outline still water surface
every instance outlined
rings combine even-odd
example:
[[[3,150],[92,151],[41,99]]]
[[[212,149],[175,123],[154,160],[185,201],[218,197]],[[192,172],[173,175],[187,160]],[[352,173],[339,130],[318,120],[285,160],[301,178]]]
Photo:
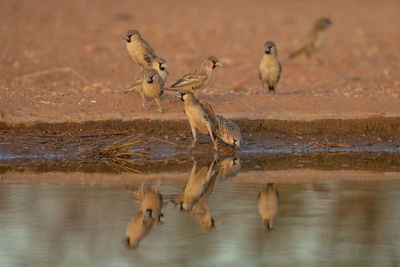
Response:
[[[132,266],[177,265],[196,266],[207,265],[258,266],[269,264],[276,266],[366,265],[373,266],[397,266],[400,262],[400,181],[390,181],[356,182],[331,180],[325,183],[269,184],[270,193],[265,193],[266,185],[248,183],[216,182],[212,191],[204,201],[215,222],[211,229],[203,226],[201,219],[188,212],[180,211],[179,206],[169,203],[164,209],[164,224],[154,224],[144,236],[135,249],[126,248],[126,232],[129,222],[138,212],[140,205],[120,186],[93,186],[36,184],[0,184],[0,266],[101,266]],[[258,204],[262,197],[258,197],[260,191],[268,196],[270,202],[279,195],[279,203],[276,210],[273,203],[269,208],[269,217],[276,217],[272,232],[262,224]],[[183,184],[160,184],[159,191],[165,198],[182,192]]]

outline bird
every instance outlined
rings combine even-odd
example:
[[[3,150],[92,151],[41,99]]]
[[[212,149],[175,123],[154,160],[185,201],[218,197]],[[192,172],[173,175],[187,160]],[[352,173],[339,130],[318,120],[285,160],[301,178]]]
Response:
[[[262,186],[260,191],[258,195],[258,212],[261,217],[262,221],[262,226],[265,231],[270,231],[274,229],[276,217],[278,212],[279,206],[279,196],[278,192],[275,188],[273,183],[269,183]]]
[[[168,74],[167,67],[168,67],[165,59],[157,57],[158,58],[153,59],[152,66],[153,69],[157,70],[158,73],[162,79],[164,83],[164,85],[166,81],[169,73]]]
[[[264,45],[264,54],[261,61],[259,66],[258,75],[263,87],[264,92],[265,94],[265,86],[267,85],[270,92],[275,93],[275,88],[280,78],[281,72],[281,66],[280,62],[278,58],[277,48],[275,44],[271,41],[267,41]]]
[[[205,231],[211,230],[215,225],[214,220],[211,214],[208,204],[206,200],[212,192],[217,178],[216,172],[214,172],[215,163],[217,159],[215,157],[210,164],[199,168],[196,160],[194,160],[193,166],[189,178],[180,195],[175,195],[170,197],[170,201],[176,204],[179,204],[181,211],[185,211],[193,217],[201,229]]]
[[[152,228],[154,222],[152,218],[147,216],[141,209],[130,221],[127,226],[125,233],[126,239],[125,238],[126,245],[127,247],[135,249],[139,244],[140,240],[147,235]]]
[[[147,41],[142,38],[140,33],[136,30],[128,30],[126,34],[122,36],[125,41],[126,39],[126,44],[128,52],[131,57],[136,64],[144,69],[145,68],[152,67],[152,63],[154,59],[158,57],[153,49]]]
[[[159,192],[158,187],[154,189],[150,187],[145,188],[142,184],[141,188],[133,190],[126,189],[130,194],[136,201],[141,203],[140,210],[145,213],[148,217],[152,217],[155,223],[160,224],[163,222],[164,214],[164,203],[162,194]]]
[[[312,29],[307,36],[296,50],[289,55],[289,58],[293,58],[303,54],[308,58],[310,58],[312,54],[313,54],[318,51],[321,46],[323,45],[327,30],[327,29],[332,23],[332,21],[328,18],[319,18],[321,19],[317,20]]]
[[[185,90],[191,91],[198,98],[198,92],[209,84],[213,76],[214,69],[218,66],[222,67],[223,65],[217,58],[213,56],[208,56],[210,57],[203,58],[195,69],[186,74],[181,78],[169,87],[166,88],[166,90],[174,91]]]
[[[240,173],[242,165],[240,158],[230,156],[219,161],[218,162],[216,166],[216,171],[219,183],[220,182],[221,182],[234,177],[238,175]]]
[[[184,111],[189,121],[190,126],[192,131],[193,137],[192,147],[196,146],[197,140],[197,131],[203,134],[209,134],[212,141],[214,145],[214,149],[218,151],[217,141],[216,139],[218,126],[215,114],[210,104],[204,100],[200,101],[196,98],[192,92],[188,91],[178,91],[177,96],[184,104]]]
[[[169,197],[170,201],[176,204],[179,204],[182,211],[191,211],[194,205],[202,198],[207,198],[212,192],[215,181],[213,173],[213,169],[215,165],[216,157],[207,165],[199,167],[197,161],[193,159],[193,165],[187,182],[183,188],[182,194],[176,195]]]
[[[167,64],[164,58],[157,58],[153,60],[152,64],[152,68],[156,70],[162,79],[164,84],[165,84],[168,74],[169,74],[167,70]],[[136,80],[133,85],[132,85],[123,93],[128,93],[133,91],[136,90],[141,90],[142,86],[143,78],[140,78]]]
[[[132,90],[136,90],[141,95],[142,99],[142,107],[146,110],[146,101],[145,96],[150,97],[154,99],[157,104],[159,108],[159,113],[164,113],[160,104],[160,98],[163,94],[164,90],[164,82],[162,78],[155,69],[151,68],[146,68],[143,73],[143,79],[139,80],[132,86]]]
[[[226,118],[221,115],[217,114],[216,116],[218,128],[217,129],[217,137],[221,140],[227,144],[231,145],[235,148],[240,150],[243,142],[242,139],[240,128],[232,121]]]

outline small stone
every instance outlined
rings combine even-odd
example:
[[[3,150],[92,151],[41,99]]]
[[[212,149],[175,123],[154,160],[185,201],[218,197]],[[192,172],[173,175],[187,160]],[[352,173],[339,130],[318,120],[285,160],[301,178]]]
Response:
[[[379,136],[377,139],[378,144],[379,143],[383,142],[382,141],[382,140]]]
[[[97,82],[93,84],[93,87],[98,88],[104,87],[103,86],[103,84],[99,82]]]
[[[93,88],[88,86],[86,86],[83,88],[83,92],[88,93],[93,92]]]
[[[95,46],[92,44],[86,44],[84,47],[84,51],[90,53],[94,51],[95,50]]]
[[[108,66],[108,70],[110,71],[114,71],[118,70],[118,65],[116,64],[112,64]]]
[[[107,88],[105,88],[101,90],[100,93],[103,94],[111,94],[112,92],[112,90]]]

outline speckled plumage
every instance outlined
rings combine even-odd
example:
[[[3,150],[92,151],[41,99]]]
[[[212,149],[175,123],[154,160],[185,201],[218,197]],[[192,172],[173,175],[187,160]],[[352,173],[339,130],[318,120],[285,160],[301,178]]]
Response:
[[[213,71],[216,66],[223,66],[215,56],[209,56],[211,57],[204,58],[200,61],[199,65],[193,70],[186,74],[167,89],[178,90],[188,90],[192,92],[198,98],[198,92],[209,84],[212,79],[213,75]]]
[[[330,19],[326,18],[320,18],[315,24],[313,28],[306,38],[305,38],[301,44],[295,51],[291,53],[289,57],[292,58],[296,57],[303,54],[308,58],[310,58],[312,54],[313,54],[318,51],[323,44],[326,35],[327,29],[332,23]]]
[[[218,128],[217,135],[219,139],[226,143],[235,147],[236,148],[241,149],[242,141],[243,143],[240,128],[232,121],[226,118],[221,115],[216,115],[217,122],[218,124]]]
[[[264,44],[264,54],[260,63],[259,68],[258,75],[263,87],[265,93],[265,86],[267,86],[269,90],[275,93],[275,89],[278,82],[280,78],[281,72],[281,65],[278,58],[277,47],[273,42],[269,41]]]

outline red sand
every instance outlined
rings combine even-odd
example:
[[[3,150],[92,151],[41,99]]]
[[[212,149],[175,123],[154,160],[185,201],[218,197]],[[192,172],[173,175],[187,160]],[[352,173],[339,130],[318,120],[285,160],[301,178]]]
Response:
[[[159,55],[167,59],[170,75],[167,84],[170,84],[196,65],[201,57],[214,54],[225,64],[224,68],[216,69],[213,81],[200,95],[213,103],[217,113],[225,113],[232,117],[259,117],[283,119],[348,118],[373,115],[400,116],[400,2],[395,0],[373,1],[260,1],[128,1],[82,0],[62,1],[41,0],[37,1],[22,0],[18,1],[2,1],[0,13],[0,119],[9,123],[39,121],[49,122],[116,119],[128,120],[145,117],[170,119],[184,117],[180,102],[167,94],[161,102],[166,114],[160,116],[154,103],[150,101],[149,111],[142,110],[139,96],[135,93],[127,95],[122,93],[135,78],[139,69],[128,56],[122,36],[129,29],[138,29]],[[263,51],[263,42],[271,40],[277,44],[283,71],[276,95],[263,95],[257,76],[258,65]],[[323,16],[331,17],[333,24],[328,33],[325,45],[311,60],[302,59],[288,60],[287,56],[310,29],[315,20]],[[20,80],[39,71],[49,71],[51,73]]]

